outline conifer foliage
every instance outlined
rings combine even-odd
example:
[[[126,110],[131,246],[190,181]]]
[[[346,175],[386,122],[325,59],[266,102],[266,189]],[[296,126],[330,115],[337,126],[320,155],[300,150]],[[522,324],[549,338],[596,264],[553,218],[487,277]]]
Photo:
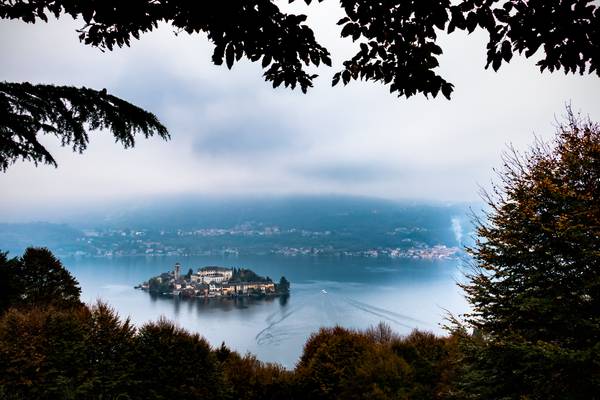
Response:
[[[598,398],[600,389],[600,251],[600,126],[576,116],[568,109],[568,121],[559,127],[554,142],[547,144],[539,142],[526,155],[512,151],[506,158],[500,182],[487,198],[490,211],[485,222],[479,221],[477,232],[479,237],[476,246],[470,250],[477,266],[469,284],[464,286],[473,310],[467,319],[477,334],[467,342],[467,353],[470,363],[466,377],[466,389],[484,399],[509,398],[554,398],[587,399]]]
[[[89,142],[89,130],[108,130],[112,132],[116,140],[126,148],[134,146],[136,133],[140,133],[146,138],[155,134],[164,139],[169,139],[167,130],[154,115],[123,100],[109,94],[105,90],[97,91],[92,89],[49,85],[33,85],[29,83],[16,83],[0,82],[0,149],[0,170],[5,170],[13,163],[19,159],[32,161],[36,164],[43,163],[57,166],[56,161],[39,139],[39,134],[55,135],[63,146],[70,146],[75,151],[80,153],[85,150]]]

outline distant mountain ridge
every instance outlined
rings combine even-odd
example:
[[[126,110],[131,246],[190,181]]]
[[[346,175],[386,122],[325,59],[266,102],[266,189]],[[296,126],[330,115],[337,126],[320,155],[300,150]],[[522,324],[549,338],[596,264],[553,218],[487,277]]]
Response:
[[[44,222],[33,222],[31,223],[0,223],[0,251],[9,251],[12,256],[19,255],[24,249],[31,246],[40,247],[47,247],[55,250],[59,253],[68,253],[75,250],[79,247],[76,240],[84,235],[82,231],[66,224],[60,224]]]
[[[388,200],[343,196],[290,196],[286,197],[243,199],[176,198],[150,201],[132,208],[124,208],[104,214],[90,211],[90,217],[84,216],[69,220],[69,225],[43,223],[21,224],[0,224],[0,249],[18,251],[29,245],[45,245],[60,253],[59,249],[70,252],[86,248],[88,242],[99,242],[98,236],[110,231],[137,232],[154,240],[168,242],[170,247],[207,249],[231,247],[263,252],[273,248],[319,246],[347,250],[408,246],[408,242],[413,244],[458,246],[471,229],[468,214],[469,203],[440,204],[419,202],[397,202]],[[111,236],[113,240],[123,241],[125,233]]]
[[[421,224],[435,223],[436,214],[445,218],[449,213],[464,214],[468,210],[469,203],[442,203],[407,201],[396,201],[373,198],[345,196],[287,196],[270,198],[213,199],[197,198],[175,198],[150,201],[131,209],[105,215],[94,226],[118,227],[122,228],[134,226],[149,229],[161,228],[166,229],[182,228],[187,229],[211,227],[220,228],[235,226],[247,222],[260,222],[267,224],[305,229],[336,228],[351,225],[362,224],[366,221],[391,224],[389,217],[396,221],[398,217],[406,223]],[[88,228],[84,223],[72,221],[77,225]]]

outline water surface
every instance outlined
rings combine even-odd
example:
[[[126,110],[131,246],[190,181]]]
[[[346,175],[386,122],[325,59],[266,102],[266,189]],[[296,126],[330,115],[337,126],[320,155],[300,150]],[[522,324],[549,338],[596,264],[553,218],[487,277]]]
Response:
[[[256,354],[260,360],[277,362],[291,368],[295,365],[307,338],[320,327],[339,325],[346,327],[363,329],[383,321],[390,325],[397,333],[405,334],[416,328],[443,334],[441,326],[446,310],[458,314],[467,311],[467,305],[456,282],[463,279],[459,261],[395,260],[391,259],[291,257],[266,256],[240,257],[231,258],[211,257],[135,257],[62,259],[65,265],[81,284],[83,301],[91,302],[101,299],[111,305],[123,317],[129,317],[137,326],[164,316],[189,330],[202,334],[215,347],[223,342],[241,353],[250,352]],[[180,300],[154,296],[132,287],[153,276],[171,269],[175,262],[182,263],[182,273],[207,265],[250,268],[260,275],[269,276],[276,282],[283,275],[292,283],[289,298],[253,299],[210,299]]]

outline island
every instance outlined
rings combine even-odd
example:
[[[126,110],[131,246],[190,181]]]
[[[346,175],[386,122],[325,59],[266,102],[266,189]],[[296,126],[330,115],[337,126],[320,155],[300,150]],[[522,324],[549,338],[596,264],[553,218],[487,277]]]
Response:
[[[250,269],[242,268],[229,268],[217,266],[209,266],[201,267],[195,272],[190,268],[186,274],[182,275],[180,263],[176,263],[172,270],[151,278],[148,281],[134,287],[155,294],[169,296],[190,298],[197,297],[209,298],[222,297],[272,297],[289,295],[290,283],[283,275],[278,283],[274,283],[269,277],[260,276]]]

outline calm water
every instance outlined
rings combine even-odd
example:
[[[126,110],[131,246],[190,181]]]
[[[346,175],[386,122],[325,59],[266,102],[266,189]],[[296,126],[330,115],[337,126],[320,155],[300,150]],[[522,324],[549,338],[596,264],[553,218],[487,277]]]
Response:
[[[463,276],[458,261],[421,261],[339,258],[327,258],[258,256],[254,257],[224,258],[217,257],[161,258],[129,257],[108,259],[63,259],[64,263],[82,285],[82,298],[88,303],[101,298],[115,308],[122,317],[129,317],[137,326],[164,316],[191,331],[199,332],[217,347],[222,342],[242,353],[249,352],[256,354],[261,360],[278,362],[290,368],[294,366],[309,335],[320,327],[337,325],[363,329],[383,321],[387,323],[398,333],[407,333],[416,328],[442,333],[441,325],[446,309],[456,314],[467,311],[467,305],[456,283]],[[283,275],[292,282],[291,294],[287,300],[280,298],[265,300],[178,300],[153,296],[132,287],[152,276],[171,269],[175,262],[181,262],[184,274],[191,266],[194,270],[203,265],[217,265],[249,268],[276,281]]]

